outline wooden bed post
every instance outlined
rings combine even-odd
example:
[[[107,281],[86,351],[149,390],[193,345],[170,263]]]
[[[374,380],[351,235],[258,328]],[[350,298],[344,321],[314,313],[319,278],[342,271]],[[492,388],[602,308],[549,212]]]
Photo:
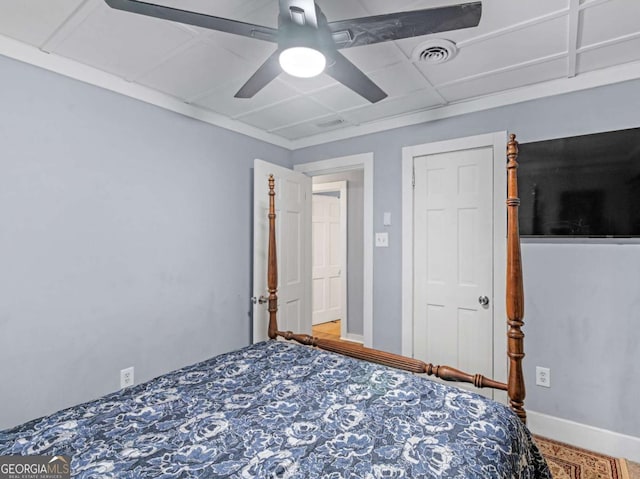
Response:
[[[269,175],[269,212],[268,216],[269,220],[268,262],[268,269],[267,273],[268,279],[268,289],[269,293],[268,304],[269,317],[268,336],[271,339],[276,339],[278,330],[277,319],[277,286],[278,280],[275,221],[276,217],[275,208],[275,180],[273,175]]]
[[[524,410],[525,386],[522,362],[524,355],[524,334],[521,329],[523,325],[524,309],[524,302],[521,255],[518,219],[518,213],[520,201],[518,196],[517,175],[517,169],[518,143],[515,139],[516,135],[511,133],[507,148],[507,154],[508,162],[507,166],[508,176],[507,207],[507,263],[506,308],[508,327],[508,348],[509,366],[508,393],[510,405],[513,411],[526,423],[526,411]]]

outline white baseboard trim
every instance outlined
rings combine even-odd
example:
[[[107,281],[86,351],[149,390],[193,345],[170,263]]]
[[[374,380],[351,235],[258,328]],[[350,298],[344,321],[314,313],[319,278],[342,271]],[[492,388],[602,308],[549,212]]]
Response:
[[[344,336],[341,337],[341,341],[342,340],[364,344],[364,339],[363,335],[353,334],[354,333],[349,333]]]
[[[532,411],[527,411],[528,421],[528,426],[532,433],[579,447],[615,457],[622,457],[635,462],[640,462],[640,437],[631,436],[563,419]]]

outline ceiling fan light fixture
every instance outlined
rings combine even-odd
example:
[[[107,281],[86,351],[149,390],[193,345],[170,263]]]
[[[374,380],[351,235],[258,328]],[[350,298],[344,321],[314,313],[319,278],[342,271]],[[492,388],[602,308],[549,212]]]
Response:
[[[303,78],[309,78],[314,77],[322,73],[326,66],[326,58],[323,53],[315,49],[307,47],[291,47],[282,51],[279,56],[279,62],[282,69],[287,73],[293,76]]]

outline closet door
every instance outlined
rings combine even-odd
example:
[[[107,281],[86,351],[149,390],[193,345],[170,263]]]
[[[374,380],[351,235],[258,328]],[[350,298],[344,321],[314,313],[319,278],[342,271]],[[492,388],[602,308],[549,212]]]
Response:
[[[414,312],[413,351],[416,358],[437,364],[445,364],[467,371],[493,378],[493,148],[477,148],[422,156],[414,158],[415,183],[414,196]]]

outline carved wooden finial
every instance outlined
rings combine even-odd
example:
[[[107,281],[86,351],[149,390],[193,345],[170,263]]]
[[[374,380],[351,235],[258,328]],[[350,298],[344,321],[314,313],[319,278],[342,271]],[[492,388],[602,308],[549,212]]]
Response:
[[[509,141],[507,145],[507,153],[508,163],[507,168],[517,168],[517,159],[519,151],[518,148],[518,143],[516,140],[516,135],[512,133],[509,137]]]
[[[273,174],[272,173],[269,177],[268,181],[269,183],[269,195],[270,197],[275,196],[275,179]]]

